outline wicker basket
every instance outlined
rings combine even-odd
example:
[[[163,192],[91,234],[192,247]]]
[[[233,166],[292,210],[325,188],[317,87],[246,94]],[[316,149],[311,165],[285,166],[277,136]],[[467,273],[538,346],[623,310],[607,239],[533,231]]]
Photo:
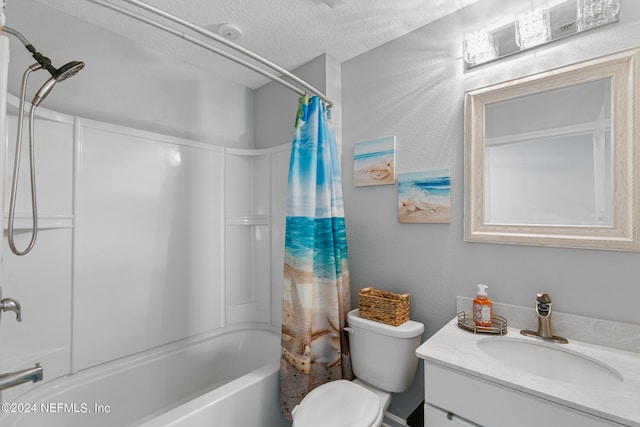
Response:
[[[395,326],[397,326],[409,320],[410,300],[410,294],[397,294],[390,292],[376,290],[370,287],[360,289],[359,294],[359,316],[368,319]]]

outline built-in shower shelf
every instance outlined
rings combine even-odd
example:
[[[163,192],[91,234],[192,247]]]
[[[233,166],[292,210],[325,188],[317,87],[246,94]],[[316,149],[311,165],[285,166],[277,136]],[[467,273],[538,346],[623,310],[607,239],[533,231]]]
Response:
[[[255,215],[253,216],[234,216],[226,218],[226,225],[270,225],[270,219],[268,215]]]
[[[73,228],[73,216],[68,216],[52,214],[40,214],[38,217],[38,230],[55,229],[69,229]],[[31,230],[32,226],[32,218],[30,215],[17,213],[15,217],[14,224],[14,230]],[[8,214],[5,214],[3,224],[4,229],[8,229]]]

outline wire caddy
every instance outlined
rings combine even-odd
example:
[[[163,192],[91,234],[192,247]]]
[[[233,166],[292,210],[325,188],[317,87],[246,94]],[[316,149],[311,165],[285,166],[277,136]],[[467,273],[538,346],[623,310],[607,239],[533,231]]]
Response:
[[[473,333],[480,334],[507,335],[507,321],[504,317],[496,315],[492,315],[492,325],[488,327],[475,325],[472,316],[464,312],[459,312],[457,316],[458,318],[458,326],[463,329]]]

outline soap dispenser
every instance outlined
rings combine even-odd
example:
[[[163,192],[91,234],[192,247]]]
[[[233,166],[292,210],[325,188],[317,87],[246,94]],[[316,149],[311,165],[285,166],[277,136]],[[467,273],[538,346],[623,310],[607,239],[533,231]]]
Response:
[[[476,326],[490,327],[492,323],[492,302],[488,298],[486,290],[487,290],[488,286],[481,284],[477,284],[477,295],[473,302],[473,320]]]

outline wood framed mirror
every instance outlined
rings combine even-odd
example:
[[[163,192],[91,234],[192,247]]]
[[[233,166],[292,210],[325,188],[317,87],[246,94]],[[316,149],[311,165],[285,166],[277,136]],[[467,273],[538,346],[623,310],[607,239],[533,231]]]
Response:
[[[633,49],[592,60],[470,91],[465,94],[465,241],[633,251],[640,251],[640,178],[640,135],[635,131],[640,121],[640,77],[639,72],[640,49]]]

